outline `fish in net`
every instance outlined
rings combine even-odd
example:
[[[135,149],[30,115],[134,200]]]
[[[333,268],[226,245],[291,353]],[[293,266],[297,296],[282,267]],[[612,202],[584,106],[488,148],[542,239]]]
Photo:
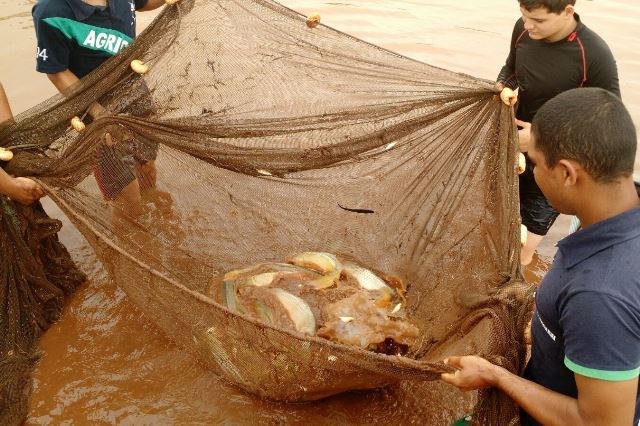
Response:
[[[441,360],[449,354],[479,353],[517,373],[523,366],[526,351],[522,336],[531,308],[531,291],[520,275],[516,132],[512,110],[500,103],[490,82],[424,64],[365,42],[324,25],[307,25],[305,17],[275,2],[264,0],[184,0],[167,7],[134,43],[79,82],[66,96],[55,96],[17,117],[16,122],[0,131],[0,143],[16,154],[6,168],[12,174],[34,177],[92,245],[110,275],[136,305],[170,337],[227,380],[249,392],[279,401],[310,401],[354,389],[371,389],[406,381],[435,381],[447,368]],[[406,285],[406,314],[419,331],[409,356],[386,355],[268,324],[218,303],[209,293],[212,278],[246,265],[281,261],[292,254],[308,251],[335,253],[389,275],[400,275]],[[480,391],[475,414],[480,424],[507,424],[517,417],[517,409],[505,396],[493,391]],[[120,189],[136,175],[141,195],[135,206],[117,200]],[[96,99],[110,112],[84,126],[74,125]],[[155,160],[154,176],[147,176],[139,165]]]

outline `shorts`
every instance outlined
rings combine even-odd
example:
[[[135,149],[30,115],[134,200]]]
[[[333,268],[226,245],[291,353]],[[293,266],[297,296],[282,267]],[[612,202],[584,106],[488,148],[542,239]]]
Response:
[[[113,146],[109,146],[105,144],[101,144],[98,150],[97,161],[94,167],[94,175],[99,188],[106,199],[113,200],[120,194],[125,187],[138,178],[137,167],[156,159],[158,150],[158,143],[147,141],[142,142],[134,139],[126,142],[119,142]]]
[[[541,236],[546,235],[558,216],[559,214],[549,203],[535,181],[533,171],[533,167],[527,156],[526,170],[519,177],[520,207],[520,213],[522,222],[527,228],[529,232]]]
[[[94,174],[99,187],[105,199],[115,199],[125,187],[138,178],[138,166],[156,159],[158,150],[158,143],[141,138],[118,142],[113,147],[102,143],[97,153],[97,160],[94,166]],[[130,115],[135,117],[146,118],[155,112],[154,102],[150,92],[143,79],[136,75],[132,75],[126,79],[112,91],[100,98],[98,102],[113,113]]]

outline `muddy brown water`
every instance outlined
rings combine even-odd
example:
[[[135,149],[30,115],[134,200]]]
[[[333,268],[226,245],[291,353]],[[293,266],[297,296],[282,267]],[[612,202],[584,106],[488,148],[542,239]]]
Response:
[[[410,386],[370,392],[351,393],[310,404],[275,404],[255,398],[223,382],[164,336],[126,297],[108,278],[90,247],[76,230],[66,221],[61,237],[82,269],[88,273],[90,280],[69,300],[62,317],[41,339],[42,358],[36,370],[28,424],[376,424],[423,424],[427,418],[431,424],[445,424],[453,414],[445,398],[432,399],[429,392],[446,392],[452,402],[462,396],[456,391],[437,383],[413,397]],[[287,0],[284,4],[305,14],[318,11],[324,23],[368,41],[434,65],[493,80],[505,58],[513,23],[519,13],[516,0],[489,0],[481,1],[415,0],[393,1],[365,0],[338,2],[307,0]],[[35,72],[35,40],[30,12],[33,0],[0,0],[0,80],[6,89],[15,114],[56,93],[46,77]],[[635,0],[579,0],[577,7],[585,23],[606,39],[618,61],[623,97],[637,125],[640,121],[640,55],[636,50],[640,43],[640,34],[635,27],[635,18],[640,15],[640,3]],[[524,274],[530,281],[540,281],[554,253],[554,243],[566,233],[568,218],[562,216],[540,249],[541,255]],[[147,25],[155,14],[140,14],[138,21],[140,27]],[[44,202],[52,215],[63,216],[53,204]],[[636,172],[640,171],[640,155],[636,160]]]

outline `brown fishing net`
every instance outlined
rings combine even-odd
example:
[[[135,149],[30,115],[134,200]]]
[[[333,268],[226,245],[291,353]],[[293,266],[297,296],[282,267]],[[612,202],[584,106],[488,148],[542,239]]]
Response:
[[[56,233],[61,229],[61,222],[48,217],[39,202],[27,208],[0,195],[0,252],[2,256],[0,263],[0,359],[0,424],[14,424],[26,416],[31,372],[39,356],[36,346],[37,336],[59,317],[64,299],[79,285],[85,281],[85,275],[75,267],[63,245],[59,242]]]
[[[6,168],[11,173],[39,178],[52,198],[87,238],[118,285],[161,329],[225,378],[247,391],[272,399],[290,401],[314,400],[347,390],[375,388],[403,381],[434,381],[447,368],[440,362],[448,354],[480,353],[518,373],[526,356],[521,336],[531,299],[519,272],[519,231],[515,131],[511,110],[498,101],[490,83],[423,64],[372,45],[325,26],[307,28],[304,17],[272,1],[184,0],[167,8],[133,44],[84,79],[67,97],[54,97],[22,115],[0,135],[3,146],[14,147],[15,157]],[[277,261],[306,250],[331,252],[404,279],[408,286],[408,316],[421,329],[414,358],[378,354],[271,327],[227,310],[205,295],[214,278],[227,271],[263,261]],[[475,419],[482,424],[508,424],[518,413],[502,394],[485,392],[479,396]],[[111,112],[78,133],[69,126],[72,116],[81,116],[96,99]],[[119,190],[136,177],[140,200],[122,203]],[[129,67],[134,58],[148,64],[150,72],[139,76]],[[155,171],[147,167],[155,157]]]

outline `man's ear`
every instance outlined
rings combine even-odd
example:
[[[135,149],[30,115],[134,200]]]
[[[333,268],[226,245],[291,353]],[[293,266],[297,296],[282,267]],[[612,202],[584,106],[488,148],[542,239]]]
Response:
[[[576,184],[578,180],[578,176],[581,166],[577,163],[570,160],[563,159],[559,160],[556,166],[561,174],[561,177],[565,186],[570,186]]]
[[[564,10],[564,12],[567,17],[571,17],[574,15],[575,11],[574,6],[572,5],[567,5]]]

